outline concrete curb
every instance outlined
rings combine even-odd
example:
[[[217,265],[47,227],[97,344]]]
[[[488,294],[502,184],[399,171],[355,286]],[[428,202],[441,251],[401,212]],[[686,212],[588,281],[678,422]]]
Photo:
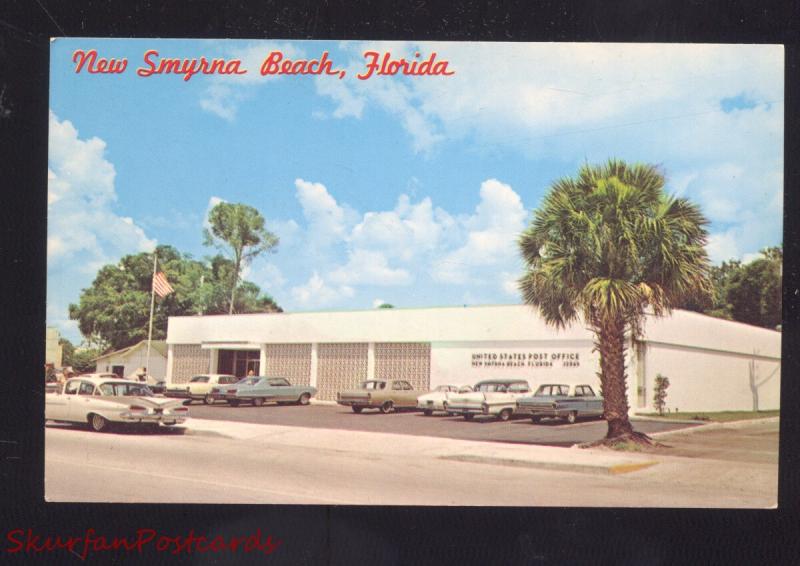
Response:
[[[225,438],[306,450],[346,452],[359,458],[404,457],[417,457],[486,464],[611,475],[628,473],[655,465],[658,461],[644,455],[616,454],[611,452],[533,445],[519,445],[435,437],[334,429],[321,429],[189,418],[184,425],[184,434],[191,436]]]
[[[658,422],[663,423],[688,424],[696,424],[700,425],[709,423],[709,421],[688,419],[671,419],[656,417],[642,416],[636,415],[631,417],[630,416],[630,420],[635,421]]]
[[[636,471],[650,467],[657,464],[657,460],[651,460],[640,462],[630,462],[607,465],[580,464],[567,462],[552,462],[536,460],[486,456],[469,454],[454,454],[439,457],[439,459],[446,460],[479,463],[508,466],[585,473],[596,473],[610,475],[617,475]]]
[[[661,438],[666,436],[684,434],[693,434],[698,432],[721,429],[736,429],[744,427],[751,424],[764,424],[768,423],[779,422],[780,417],[769,417],[760,419],[750,419],[726,422],[713,422],[689,428],[685,428],[648,434],[655,438]]]
[[[314,405],[331,406],[336,406],[337,402],[335,401],[323,400],[316,399],[312,397],[310,400],[310,404]]]

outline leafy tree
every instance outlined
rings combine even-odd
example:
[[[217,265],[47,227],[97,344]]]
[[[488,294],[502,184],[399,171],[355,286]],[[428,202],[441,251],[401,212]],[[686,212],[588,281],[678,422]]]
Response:
[[[518,243],[527,269],[519,283],[526,304],[537,307],[548,324],[561,327],[582,318],[595,335],[595,345],[600,354],[600,379],[608,428],[606,442],[610,444],[626,439],[649,443],[647,436],[634,431],[628,417],[625,362],[626,337],[639,337],[646,310],[657,316],[664,315],[691,296],[710,295],[709,265],[705,247],[707,222],[697,206],[685,199],[667,196],[664,192],[664,175],[655,166],[610,160],[605,165],[581,167],[576,178],[562,178],[554,183]]]
[[[80,330],[91,347],[100,351],[114,350],[129,346],[147,338],[148,328],[153,259],[151,252],[124,256],[118,264],[102,266],[90,287],[81,292],[79,303],[70,305],[70,318],[78,320]],[[233,267],[230,261],[219,255],[204,261],[195,260],[169,246],[158,246],[159,269],[165,273],[175,292],[156,300],[153,325],[153,339],[162,339],[166,336],[167,320],[169,316],[201,314],[222,314],[228,312],[228,286]],[[281,312],[280,308],[269,295],[263,294],[255,284],[243,280],[239,286],[241,298],[236,303],[237,312]]]
[[[89,348],[86,349],[80,349],[76,350],[73,356],[71,365],[77,374],[78,373],[91,372],[95,370],[96,366],[95,359],[103,353],[97,349]]]
[[[227,250],[233,263],[229,288],[230,292],[229,314],[233,314],[235,305],[235,293],[242,268],[248,264],[256,256],[266,251],[273,251],[279,242],[278,236],[265,229],[265,221],[262,215],[254,208],[244,204],[221,202],[210,211],[208,219],[210,228],[204,229],[204,245],[213,245],[221,249]]]
[[[380,305],[377,307],[380,309],[390,309],[395,308],[394,305],[386,303],[384,303]]]
[[[782,247],[770,247],[761,251],[762,257],[748,264],[744,264],[734,259],[722,263],[718,266],[712,266],[710,274],[714,289],[713,299],[700,300],[690,299],[684,302],[680,307],[720,318],[738,321],[774,329],[781,323],[781,293]]]
[[[59,343],[62,347],[62,366],[67,367],[72,365],[75,348],[71,341],[65,338],[59,338]]]
[[[727,289],[727,300],[732,318],[738,321],[773,329],[780,325],[782,320],[782,287],[781,283],[782,269],[782,254],[780,248],[769,248],[761,251],[763,257],[755,260],[743,266],[731,276]]]

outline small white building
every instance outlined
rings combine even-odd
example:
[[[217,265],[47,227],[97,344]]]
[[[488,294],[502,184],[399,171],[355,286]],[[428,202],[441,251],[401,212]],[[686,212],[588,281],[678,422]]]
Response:
[[[114,373],[121,377],[128,377],[133,376],[138,368],[147,368],[147,373],[157,379],[163,379],[167,372],[167,346],[165,341],[152,340],[151,345],[149,363],[147,357],[147,340],[143,340],[135,345],[102,355],[95,359],[97,372],[109,372]]]
[[[473,384],[482,379],[501,377],[524,378],[534,387],[544,383],[588,383],[599,389],[598,355],[593,346],[594,335],[580,323],[560,330],[547,325],[534,309],[523,305],[405,309],[378,309],[361,311],[289,313],[169,317],[167,339],[167,383],[184,383],[194,374],[206,372],[232,373],[242,377],[251,369],[257,374],[289,377],[294,383],[315,385],[320,399],[334,399],[338,391],[356,386],[360,380],[375,377],[405,378],[423,390],[447,383]],[[642,340],[630,345],[627,363],[629,404],[633,412],[652,412],[653,382],[659,373],[670,379],[666,407],[683,411],[760,410],[779,409],[781,333],[686,311],[676,311],[668,318],[647,317]]]
[[[54,327],[46,327],[45,356],[45,365],[51,365],[55,368],[59,368],[62,367],[63,346],[60,343],[60,333],[58,329]]]

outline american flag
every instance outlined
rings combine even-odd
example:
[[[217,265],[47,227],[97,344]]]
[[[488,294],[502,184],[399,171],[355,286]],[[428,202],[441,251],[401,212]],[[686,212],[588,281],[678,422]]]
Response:
[[[158,296],[162,298],[175,291],[174,290],[169,283],[164,273],[163,272],[159,272],[154,275],[153,280],[153,290]]]

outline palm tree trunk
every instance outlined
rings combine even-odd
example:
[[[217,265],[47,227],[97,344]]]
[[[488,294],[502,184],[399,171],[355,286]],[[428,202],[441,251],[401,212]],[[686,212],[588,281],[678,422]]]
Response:
[[[602,321],[598,330],[598,342],[597,347],[600,352],[601,384],[604,401],[604,417],[607,421],[608,427],[606,438],[614,438],[633,433],[633,429],[628,417],[628,409],[625,364],[625,346],[624,333],[625,325],[622,319]]]
[[[240,261],[238,253],[236,256],[234,268],[233,280],[230,299],[229,314],[233,315],[236,287],[238,282],[239,272],[241,264],[241,259]]]

